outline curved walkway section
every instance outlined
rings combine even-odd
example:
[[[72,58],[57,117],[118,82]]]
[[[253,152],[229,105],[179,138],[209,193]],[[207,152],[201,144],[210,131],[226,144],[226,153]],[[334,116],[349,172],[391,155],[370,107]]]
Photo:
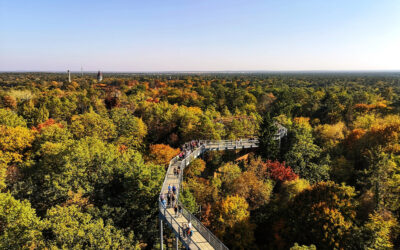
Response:
[[[172,229],[176,236],[176,247],[178,244],[178,239],[187,249],[210,249],[227,250],[228,248],[211,232],[193,215],[179,202],[179,194],[181,187],[182,180],[185,167],[207,150],[235,150],[251,148],[258,148],[258,139],[241,139],[239,140],[202,141],[198,141],[191,145],[193,151],[188,151],[184,157],[177,156],[170,161],[162,187],[159,201],[161,241],[161,249],[163,249],[163,240],[162,233],[163,229],[162,224],[163,221]],[[173,206],[167,204],[167,197],[168,193],[173,193],[173,189],[175,190],[176,204],[182,206],[182,211],[176,215]],[[287,132],[286,128],[280,126],[275,139],[280,139],[285,136]],[[185,232],[190,222],[192,235],[188,237]]]

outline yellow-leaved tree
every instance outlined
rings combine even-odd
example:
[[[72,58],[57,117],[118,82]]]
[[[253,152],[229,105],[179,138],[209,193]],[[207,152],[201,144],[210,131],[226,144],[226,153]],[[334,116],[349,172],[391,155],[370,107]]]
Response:
[[[26,128],[22,127],[11,127],[0,125],[0,149],[3,153],[3,157],[7,158],[11,162],[21,162],[23,155],[23,150],[30,146],[34,138],[34,135],[32,131]]]
[[[237,195],[233,196],[229,196],[220,203],[220,209],[219,222],[221,223],[221,227],[217,229],[216,234],[221,237],[228,246],[233,249],[250,249],[254,244],[254,230],[255,226],[249,221],[250,214],[248,210],[249,206],[245,199]]]
[[[160,165],[168,166],[171,159],[180,153],[180,149],[175,149],[167,145],[161,144],[154,144],[156,145],[151,145],[149,151],[149,159],[154,163]]]

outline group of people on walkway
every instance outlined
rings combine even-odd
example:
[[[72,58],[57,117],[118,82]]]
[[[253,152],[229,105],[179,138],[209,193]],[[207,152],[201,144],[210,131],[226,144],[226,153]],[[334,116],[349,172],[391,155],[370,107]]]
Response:
[[[160,195],[160,200],[164,208],[173,208],[174,212],[176,218],[181,216],[183,212],[183,208],[181,204],[178,204],[176,196],[178,191],[176,186],[169,184],[168,187],[168,191],[166,194],[162,193]],[[182,146],[182,152],[178,155],[179,159],[183,159],[189,155],[197,148],[203,144],[203,143],[198,140],[193,140],[193,141],[186,143]],[[193,231],[191,222],[189,220],[188,224],[184,223],[182,227],[183,231],[182,234],[183,238],[189,237],[189,238],[193,235]],[[180,165],[176,166],[178,167],[174,167],[173,172],[175,176],[179,177],[182,170]]]
[[[165,198],[165,194],[163,192],[160,196],[160,200],[163,206],[167,208],[174,207],[176,204],[177,198],[176,200],[177,189],[175,185],[171,186],[170,184],[168,187],[168,191]]]
[[[175,185],[172,186],[172,188],[170,183],[168,186],[168,194],[173,193],[171,194],[176,195],[177,189]]]
[[[183,224],[183,238],[190,237],[193,235],[192,225],[190,221],[188,222],[190,223],[186,224],[187,223]]]
[[[193,140],[189,142],[188,142],[183,145],[181,149],[181,153],[178,155],[180,159],[184,159],[187,155],[189,155],[197,148],[203,144],[203,143],[198,140]]]

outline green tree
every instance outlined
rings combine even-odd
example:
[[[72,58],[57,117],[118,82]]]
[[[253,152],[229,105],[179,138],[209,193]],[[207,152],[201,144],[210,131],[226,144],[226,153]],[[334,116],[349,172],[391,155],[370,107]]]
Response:
[[[364,154],[368,163],[368,167],[360,172],[359,177],[359,182],[364,188],[364,190],[372,190],[374,194],[375,207],[379,210],[384,209],[388,209],[392,211],[395,211],[400,208],[398,201],[400,192],[399,186],[400,182],[400,168],[387,153],[385,153],[381,147],[369,149]]]
[[[191,193],[189,188],[183,188],[183,190],[181,190],[181,193],[179,197],[180,202],[184,205],[186,209],[192,213],[193,213],[197,212],[199,207],[193,194]]]
[[[156,239],[154,237],[158,230],[157,223],[157,218],[158,208],[156,205],[159,197],[159,193],[165,173],[164,167],[160,165],[149,164],[145,164],[140,153],[130,149],[116,156],[118,156],[112,164],[112,171],[103,173],[102,178],[97,181],[93,199],[96,206],[102,208],[101,215],[104,219],[112,219],[116,226],[133,230],[138,238],[146,242],[151,246],[155,243]]]
[[[3,125],[11,127],[15,127],[19,126],[21,127],[25,127],[27,126],[26,122],[22,117],[18,115],[14,112],[10,110],[6,109],[0,109],[0,125]]]
[[[118,136],[117,143],[136,148],[141,146],[144,138],[147,134],[147,127],[141,119],[136,117],[129,113],[127,109],[123,108],[114,108],[111,112],[111,117],[116,127],[117,132]]]
[[[37,115],[38,110],[35,107],[34,103],[32,99],[27,99],[29,100],[25,100],[18,103],[18,115],[22,116],[26,121],[29,128],[30,127],[35,126],[35,119]]]
[[[78,139],[88,136],[97,137],[102,139],[107,140],[115,138],[116,134],[116,127],[110,119],[102,117],[93,111],[91,112],[80,115],[72,116],[71,121],[70,130],[74,136]]]
[[[279,143],[275,138],[276,135],[278,130],[276,125],[269,112],[266,112],[263,117],[263,118],[262,122],[260,126],[259,137],[259,149],[261,153],[261,154],[264,158],[273,160],[277,159],[279,152]]]
[[[2,191],[6,186],[7,167],[8,162],[9,164],[10,158],[1,151],[0,152],[0,191]]]
[[[42,214],[49,208],[53,206],[62,204],[69,198],[68,193],[70,191],[76,192],[81,191],[86,196],[92,194],[96,188],[96,184],[102,180],[111,178],[113,164],[119,154],[117,148],[113,145],[105,143],[98,138],[86,137],[78,141],[70,140],[59,142],[44,142],[37,153],[39,160],[30,168],[24,169],[26,177],[24,182],[20,185],[16,187],[19,196],[29,199],[34,207]]]
[[[289,133],[288,138],[288,144],[289,148],[285,155],[284,154],[284,159],[289,166],[291,166],[295,173],[301,177],[307,179],[311,183],[315,183],[320,181],[329,179],[329,168],[328,164],[324,162],[320,162],[321,150],[315,143],[314,145],[314,139],[312,135],[312,128],[308,122],[308,118],[297,118],[294,123]]]
[[[86,137],[77,141],[69,140],[62,142],[46,142],[42,144],[38,154],[40,160],[32,167],[25,170],[26,180],[14,188],[14,192],[20,197],[28,198],[41,214],[45,214],[48,209],[55,206],[65,204],[70,198],[70,192],[79,193],[91,200],[96,209],[96,215],[106,220],[111,219],[117,227],[128,229],[133,229],[137,237],[149,243],[154,242],[154,235],[157,229],[157,205],[158,195],[165,172],[163,166],[151,164],[145,164],[140,153],[131,149],[120,152],[115,145],[106,143],[97,138]]]
[[[43,242],[41,230],[42,228],[42,223],[36,215],[35,210],[31,208],[31,206],[28,201],[20,201],[13,198],[10,193],[0,193],[0,249],[31,249],[43,247]]]
[[[90,214],[83,212],[77,206],[73,205],[65,207],[57,206],[50,209],[47,213],[45,221],[45,229],[44,229],[47,247],[51,248],[72,249],[140,249],[137,243],[133,242],[133,232],[127,237],[125,237],[122,231],[115,228],[114,226],[104,222],[101,218],[97,219],[93,218]]]
[[[53,125],[46,126],[40,129],[40,132],[36,134],[36,137],[33,143],[35,150],[36,151],[40,149],[40,146],[47,142],[56,143],[62,143],[72,139],[72,135],[66,127],[60,126],[60,124],[51,124]]]
[[[240,168],[237,164],[229,163],[227,163],[218,168],[215,175],[214,176],[213,180],[215,184],[219,184],[217,186],[223,194],[232,192],[234,183],[235,180],[240,177],[242,172]]]
[[[35,119],[35,125],[42,123],[48,120],[49,118],[49,112],[45,106],[43,105],[41,105],[37,112]]]
[[[366,223],[363,229],[364,243],[363,241],[364,248],[369,250],[376,249],[393,249],[394,247],[393,240],[395,235],[400,233],[399,230],[399,225],[395,218],[391,214],[390,212],[384,211],[383,210],[380,212],[375,212],[372,214],[370,214],[368,222]]]

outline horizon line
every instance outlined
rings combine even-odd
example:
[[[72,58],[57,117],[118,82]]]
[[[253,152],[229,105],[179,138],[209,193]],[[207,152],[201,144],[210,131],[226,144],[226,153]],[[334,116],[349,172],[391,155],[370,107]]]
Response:
[[[68,70],[72,73],[96,73],[100,71],[103,73],[400,73],[400,69],[389,69],[385,70],[151,70],[133,71],[113,70],[115,71],[102,70],[89,70],[85,71],[77,70]],[[0,70],[0,73],[66,73],[68,69],[64,70]]]

